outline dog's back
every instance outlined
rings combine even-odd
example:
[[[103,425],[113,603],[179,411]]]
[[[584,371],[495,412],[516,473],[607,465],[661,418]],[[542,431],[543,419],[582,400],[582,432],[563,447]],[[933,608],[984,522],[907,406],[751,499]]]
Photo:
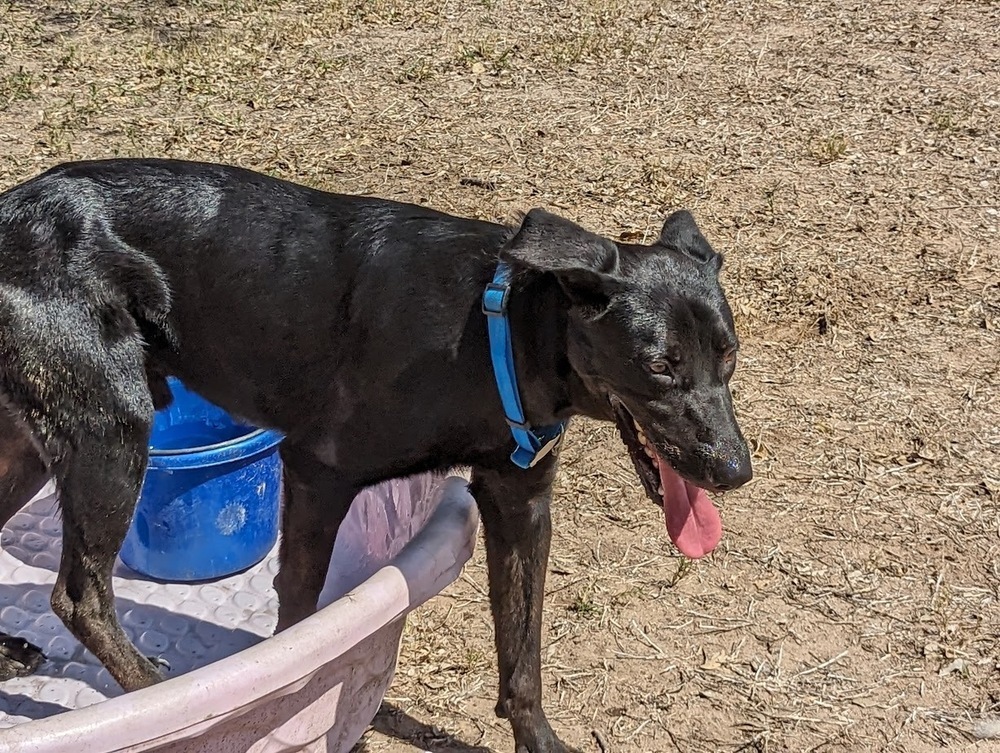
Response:
[[[354,391],[350,374],[363,374],[365,391],[409,366],[401,356],[416,336],[429,348],[455,352],[475,303],[475,291],[486,282],[505,229],[491,223],[456,218],[416,205],[322,192],[231,166],[167,160],[107,160],[63,164],[0,196],[0,324],[9,337],[2,347],[24,349],[27,340],[41,342],[58,335],[54,330],[25,337],[24,329],[52,319],[24,310],[29,303],[69,307],[55,318],[71,329],[93,320],[104,322],[102,337],[115,341],[137,335],[145,349],[147,374],[158,408],[166,398],[164,374],[175,374],[234,413],[256,423],[282,429],[305,426],[318,409],[343,410],[329,403]],[[330,398],[317,405],[316,384],[330,383]],[[448,301],[431,309],[422,301]],[[421,295],[414,295],[414,280],[420,280]],[[80,351],[98,347],[80,342]],[[302,395],[288,394],[304,384]]]

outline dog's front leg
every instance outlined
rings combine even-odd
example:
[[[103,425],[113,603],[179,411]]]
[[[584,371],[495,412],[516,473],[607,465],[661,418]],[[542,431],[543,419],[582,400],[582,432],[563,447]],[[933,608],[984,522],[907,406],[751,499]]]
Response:
[[[296,446],[286,440],[280,450],[283,463],[283,512],[282,533],[279,554],[279,571],[275,579],[279,610],[276,632],[280,632],[314,614],[324,584],[337,534],[358,490],[335,469],[318,460],[311,451]]]
[[[494,621],[500,680],[496,714],[511,721],[517,753],[572,753],[573,749],[562,743],[552,730],[542,708],[540,659],[542,607],[551,533],[550,505],[552,480],[556,463],[552,460],[546,460],[526,472],[515,467],[502,471],[478,469],[473,470],[471,491],[479,506],[485,531],[491,605]]]

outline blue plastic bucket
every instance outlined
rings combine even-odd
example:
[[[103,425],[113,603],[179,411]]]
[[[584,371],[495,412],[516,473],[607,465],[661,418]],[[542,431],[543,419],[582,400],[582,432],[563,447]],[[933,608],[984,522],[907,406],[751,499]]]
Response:
[[[236,422],[226,412],[186,389],[179,380],[172,378],[168,381],[175,400],[167,409],[156,413],[150,444],[149,463],[134,517],[119,556],[135,572],[160,580],[184,582],[214,579],[237,573],[263,560],[278,538],[281,483],[281,462],[277,451],[283,435]]]

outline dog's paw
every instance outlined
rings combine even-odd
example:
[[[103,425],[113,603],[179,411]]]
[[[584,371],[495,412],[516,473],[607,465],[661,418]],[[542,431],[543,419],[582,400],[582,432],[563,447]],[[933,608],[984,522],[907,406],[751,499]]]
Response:
[[[171,670],[172,668],[168,660],[160,656],[146,656],[147,660],[152,664],[156,673],[163,679],[167,679],[167,675]]]
[[[544,743],[537,747],[530,748],[523,745],[518,745],[516,749],[516,753],[585,753],[579,749],[561,742],[558,738],[554,738],[550,743]]]
[[[46,657],[40,648],[21,638],[3,635],[0,639],[0,682],[17,677],[23,677],[35,673]]]
[[[516,753],[584,753],[580,749],[567,745],[554,733],[546,722],[531,730],[530,734],[519,737],[515,740]],[[522,734],[527,731],[522,729]]]

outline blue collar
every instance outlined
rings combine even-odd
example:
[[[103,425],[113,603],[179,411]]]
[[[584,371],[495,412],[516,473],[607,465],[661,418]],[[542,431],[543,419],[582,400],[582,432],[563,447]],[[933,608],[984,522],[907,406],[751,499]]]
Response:
[[[482,300],[482,311],[487,317],[490,351],[495,379],[503,407],[516,447],[511,457],[513,463],[523,469],[531,468],[554,449],[561,442],[566,426],[565,422],[534,429],[527,424],[521,403],[517,383],[512,345],[511,331],[507,311],[511,288],[511,270],[508,264],[500,261],[492,282],[486,286]]]

